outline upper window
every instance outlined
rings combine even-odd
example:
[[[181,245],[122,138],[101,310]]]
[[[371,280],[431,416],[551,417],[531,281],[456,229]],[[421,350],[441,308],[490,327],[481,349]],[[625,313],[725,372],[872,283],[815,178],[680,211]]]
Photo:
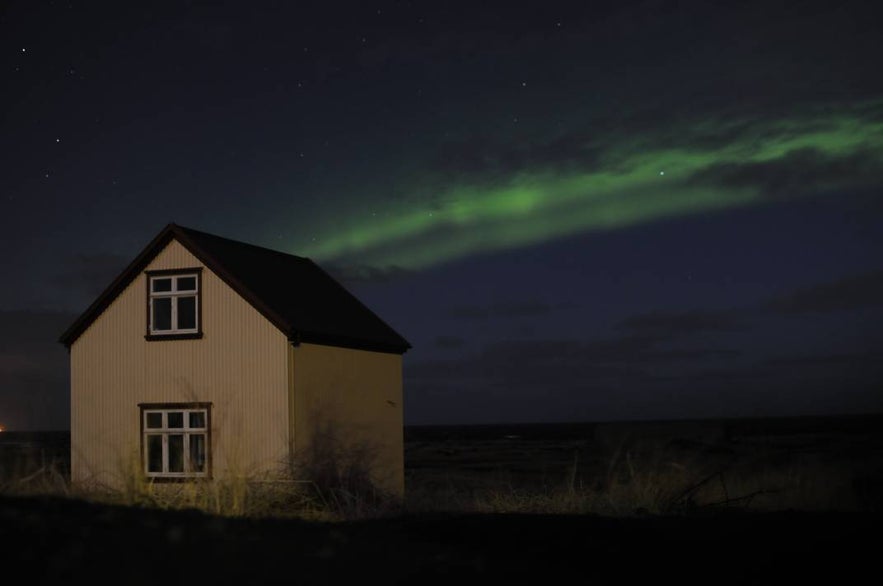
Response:
[[[201,273],[199,269],[168,271],[147,271],[148,307],[147,339],[176,339],[201,337],[200,301]]]

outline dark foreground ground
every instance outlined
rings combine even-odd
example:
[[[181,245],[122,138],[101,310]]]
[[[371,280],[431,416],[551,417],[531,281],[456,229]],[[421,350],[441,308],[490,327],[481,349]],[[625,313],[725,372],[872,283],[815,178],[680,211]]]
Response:
[[[883,541],[883,416],[671,423],[444,427],[405,429],[406,480],[413,514],[353,522],[317,522],[216,517],[194,511],[124,508],[59,497],[12,497],[22,492],[0,492],[0,581],[27,584],[273,584],[366,586],[399,584],[459,586],[463,583],[548,585],[701,584],[849,585],[879,582]],[[68,434],[4,434],[0,441],[0,486],[18,487],[16,481],[48,466],[67,471]],[[599,494],[624,515],[570,514],[560,490]],[[491,510],[517,510],[523,494],[547,495],[556,514],[487,513],[489,501],[503,504]],[[663,514],[668,503],[683,514]],[[634,515],[646,507],[657,515]]]
[[[859,584],[879,577],[881,514],[783,512],[750,514],[734,512],[697,515],[613,519],[595,516],[428,514],[343,523],[314,523],[296,520],[251,520],[215,517],[194,511],[165,511],[118,507],[54,497],[0,497],[0,537],[4,576],[18,575],[17,584],[109,583],[120,584],[456,584],[465,580],[487,584],[645,584],[647,580],[689,584]]]

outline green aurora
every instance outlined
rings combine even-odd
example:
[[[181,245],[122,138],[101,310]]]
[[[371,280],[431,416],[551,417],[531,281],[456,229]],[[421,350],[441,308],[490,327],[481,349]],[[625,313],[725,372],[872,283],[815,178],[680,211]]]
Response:
[[[494,180],[471,176],[468,181],[452,182],[450,178],[427,181],[435,189],[414,188],[416,203],[406,210],[392,207],[376,214],[337,218],[327,229],[318,231],[315,240],[299,243],[295,248],[299,253],[323,261],[347,260],[374,265],[422,268],[470,255],[529,245],[575,234],[617,229],[665,219],[761,204],[782,197],[802,197],[858,188],[878,182],[883,174],[883,99],[837,110],[813,111],[780,119],[694,120],[640,134],[598,136],[588,146],[603,155],[586,169],[544,167],[514,172]]]

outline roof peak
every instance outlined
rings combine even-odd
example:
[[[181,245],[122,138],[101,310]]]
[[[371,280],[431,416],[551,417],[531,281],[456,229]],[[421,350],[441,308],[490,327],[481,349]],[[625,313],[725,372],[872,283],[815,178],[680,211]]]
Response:
[[[234,245],[251,247],[263,251],[292,257],[306,261],[313,261],[308,257],[302,256],[250,242],[235,239],[219,235],[218,234],[174,223],[171,223],[167,226],[175,233],[182,234],[186,237],[188,233],[203,237],[209,237],[228,242]]]
[[[309,258],[187,227],[170,222],[59,339],[69,347],[128,284],[141,273],[170,241],[176,240],[208,268],[250,303],[294,343],[307,342],[385,352],[403,353],[412,346],[408,342],[316,263]]]

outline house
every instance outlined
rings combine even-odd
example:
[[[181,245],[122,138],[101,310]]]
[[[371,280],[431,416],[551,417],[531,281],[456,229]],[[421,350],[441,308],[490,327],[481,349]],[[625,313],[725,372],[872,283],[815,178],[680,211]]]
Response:
[[[323,438],[370,455],[374,485],[396,495],[404,493],[402,357],[411,344],[311,260],[169,223],[58,339],[69,349],[71,384],[71,483],[122,488],[135,471],[156,482],[184,482],[196,479],[273,476],[282,472]]]

